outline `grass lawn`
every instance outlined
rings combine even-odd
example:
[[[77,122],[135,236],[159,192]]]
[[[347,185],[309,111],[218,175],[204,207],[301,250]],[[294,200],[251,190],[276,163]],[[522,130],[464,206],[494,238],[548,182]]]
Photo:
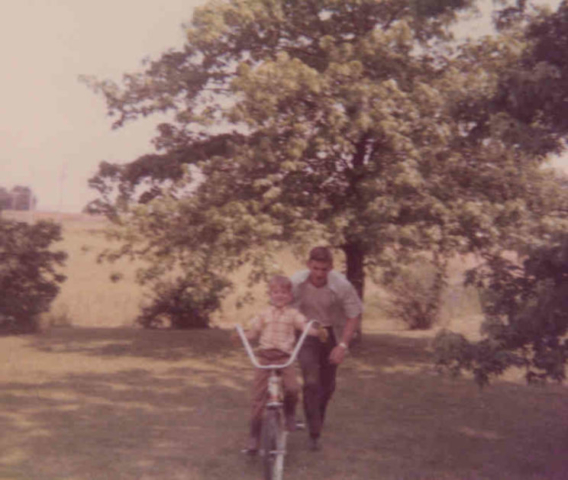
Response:
[[[172,480],[260,479],[260,464],[238,453],[246,440],[250,382],[253,372],[242,350],[230,344],[228,331],[218,329],[190,332],[151,331],[109,328],[54,328],[36,336],[0,337],[0,479],[7,480]],[[393,332],[367,333],[363,345],[340,367],[338,391],[332,402],[320,452],[306,451],[306,434],[298,431],[289,437],[289,454],[286,460],[285,478],[298,480],[475,479],[568,479],[568,400],[566,388],[556,385],[536,387],[510,381],[499,381],[481,392],[470,379],[452,380],[436,374],[432,368],[428,337]]]

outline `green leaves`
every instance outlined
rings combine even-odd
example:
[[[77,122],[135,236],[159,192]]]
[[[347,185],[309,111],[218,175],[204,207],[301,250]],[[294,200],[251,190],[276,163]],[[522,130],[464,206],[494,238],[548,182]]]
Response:
[[[66,279],[57,268],[65,262],[66,253],[53,250],[52,245],[61,239],[61,227],[53,222],[40,221],[32,225],[22,222],[0,219],[0,288],[2,292],[0,299],[0,330],[28,332],[34,329],[38,316],[46,311],[59,292],[59,285]]]
[[[558,147],[560,141],[537,105],[526,104],[525,93],[541,83],[559,85],[563,60],[547,58],[546,67],[531,61],[536,43],[519,26],[502,31],[499,37],[487,37],[460,45],[452,42],[449,28],[459,12],[473,8],[475,2],[464,0],[230,0],[210,3],[198,9],[187,29],[187,44],[179,51],[170,51],[146,65],[145,72],[125,76],[123,86],[91,80],[91,86],[106,96],[110,114],[119,115],[116,124],[158,112],[172,112],[171,120],[160,125],[155,144],[160,151],[120,166],[103,164],[91,183],[102,195],[96,206],[122,225],[116,235],[125,245],[118,253],[144,257],[150,265],[140,279],[152,283],[178,270],[183,280],[212,272],[222,278],[247,261],[254,265],[251,278],[260,279],[278,247],[324,241],[356,256],[361,265],[395,268],[398,262],[426,250],[444,258],[459,253],[487,254],[533,242],[559,218],[561,193],[552,201],[545,192],[555,184],[539,167],[546,154]]]
[[[524,262],[513,261],[503,256],[490,257],[485,265],[470,273],[470,279],[482,289],[482,297],[486,320],[483,327],[484,338],[477,342],[469,342],[464,338],[448,332],[443,332],[436,338],[435,345],[438,366],[455,374],[465,371],[473,372],[477,381],[482,385],[511,367],[523,367],[528,382],[539,382],[547,380],[563,381],[565,377],[565,365],[568,360],[568,344],[565,338],[568,328],[568,267],[567,235],[565,231],[547,246],[530,249]]]

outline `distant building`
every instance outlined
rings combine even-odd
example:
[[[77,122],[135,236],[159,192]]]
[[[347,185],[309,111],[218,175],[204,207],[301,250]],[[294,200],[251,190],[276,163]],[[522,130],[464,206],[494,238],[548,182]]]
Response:
[[[21,210],[19,211],[35,210],[37,199],[30,188],[25,186],[15,186],[9,191],[4,187],[0,187],[0,210]]]

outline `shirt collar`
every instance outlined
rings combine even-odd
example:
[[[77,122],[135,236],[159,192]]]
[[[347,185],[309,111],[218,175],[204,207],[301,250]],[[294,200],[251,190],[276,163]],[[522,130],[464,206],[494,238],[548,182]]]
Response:
[[[326,286],[331,290],[337,294],[341,290],[341,286],[336,275],[338,274],[332,269],[328,274],[327,278],[327,282]],[[297,274],[297,279],[299,280],[298,284],[305,284],[309,281],[309,277],[310,271],[308,270],[303,270]]]

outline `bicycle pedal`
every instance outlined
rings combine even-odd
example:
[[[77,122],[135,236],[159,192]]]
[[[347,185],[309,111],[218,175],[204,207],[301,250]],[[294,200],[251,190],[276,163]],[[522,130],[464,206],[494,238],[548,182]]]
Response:
[[[257,449],[246,448],[241,450],[241,453],[250,457],[252,457],[256,456],[259,452],[259,450]]]

